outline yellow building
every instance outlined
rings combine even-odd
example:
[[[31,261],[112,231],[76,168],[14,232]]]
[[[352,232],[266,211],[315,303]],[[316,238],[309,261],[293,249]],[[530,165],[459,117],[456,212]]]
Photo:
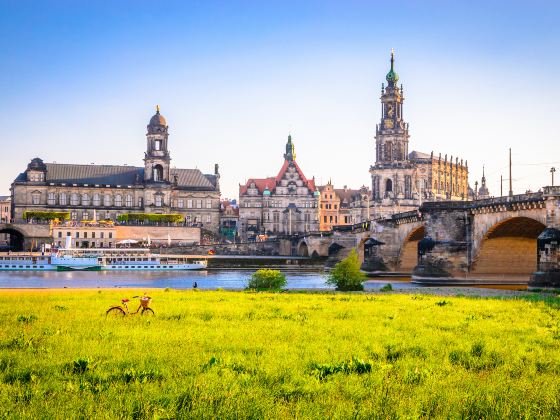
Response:
[[[318,187],[320,192],[319,214],[320,228],[321,231],[328,231],[332,230],[334,226],[340,226],[351,225],[360,221],[354,220],[351,209],[351,204],[361,198],[360,190],[349,189],[345,185],[343,189],[336,189],[330,181],[326,185]]]

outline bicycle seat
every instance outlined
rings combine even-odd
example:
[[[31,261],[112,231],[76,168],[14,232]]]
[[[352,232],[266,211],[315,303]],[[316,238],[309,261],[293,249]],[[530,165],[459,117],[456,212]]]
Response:
[[[125,298],[126,299],[121,299],[121,302],[124,303],[129,302],[129,299]]]

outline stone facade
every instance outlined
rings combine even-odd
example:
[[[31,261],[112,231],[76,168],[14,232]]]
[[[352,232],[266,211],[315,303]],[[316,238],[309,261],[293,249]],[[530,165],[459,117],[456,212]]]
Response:
[[[218,165],[215,165],[214,174],[203,174],[197,169],[175,169],[170,166],[171,157],[168,148],[168,126],[158,107],[156,114],[152,117],[147,127],[147,149],[144,156],[144,167],[101,165],[85,165],[45,163],[39,158],[33,159],[25,172],[21,173],[12,184],[13,217],[16,222],[23,222],[23,212],[30,210],[49,211],[69,211],[73,221],[87,220],[117,219],[118,215],[128,213],[171,213],[184,215],[188,225],[201,226],[217,234],[219,230],[220,204],[220,193]]]
[[[0,223],[10,223],[11,219],[11,196],[0,196]],[[0,246],[7,246],[9,243],[9,235],[5,233],[0,233]]]
[[[73,226],[69,225],[65,226],[52,226],[52,242],[55,247],[64,248],[68,245],[67,242],[69,239],[71,248],[113,248],[116,244],[116,230],[115,226]]]
[[[320,193],[315,185],[315,179],[307,179],[296,162],[295,148],[289,135],[284,156],[284,163],[277,176],[266,178],[251,178],[244,185],[240,185],[239,196],[239,217],[242,238],[250,238],[262,234],[284,234],[289,235],[319,230],[318,211],[319,197]]]
[[[409,127],[403,117],[404,92],[402,85],[397,87],[398,76],[394,69],[394,53],[391,57],[391,68],[386,77],[387,86],[382,85],[381,96],[381,120],[376,129],[376,147],[375,151],[376,163],[369,168],[372,180],[372,196],[371,204],[373,217],[381,217],[400,212],[416,209],[425,201],[456,200],[468,200],[468,165],[457,157],[428,154],[414,151],[409,153]]]

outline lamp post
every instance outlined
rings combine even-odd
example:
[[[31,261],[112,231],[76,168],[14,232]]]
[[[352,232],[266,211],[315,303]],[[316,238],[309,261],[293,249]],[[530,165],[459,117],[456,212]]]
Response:
[[[551,186],[554,186],[554,174],[556,171],[555,167],[552,167],[550,170],[552,180],[551,178]]]

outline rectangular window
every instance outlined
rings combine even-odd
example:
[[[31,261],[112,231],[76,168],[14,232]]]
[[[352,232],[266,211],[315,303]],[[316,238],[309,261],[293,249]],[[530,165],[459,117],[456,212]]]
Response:
[[[193,208],[193,201],[192,199],[188,199],[187,202],[187,208]]]
[[[104,232],[101,232],[100,234],[100,238],[102,238],[103,240],[104,236]]]
[[[207,209],[211,209],[212,207],[212,201],[211,199],[207,199],[206,202],[206,207]]]
[[[96,233],[94,232],[92,232],[92,236],[90,237],[95,238],[96,237]]]
[[[212,219],[210,214],[207,214],[206,218],[206,222],[209,223],[211,223]]]
[[[156,195],[155,198],[155,206],[160,207],[162,206],[162,197],[160,195]]]
[[[178,208],[184,208],[184,200],[182,199],[178,199],[177,204]]]
[[[56,197],[55,193],[49,193],[48,196],[48,204],[51,205],[55,205],[56,203]]]
[[[58,233],[58,238],[62,238],[62,233],[60,230]]]
[[[84,232],[83,237],[86,238],[88,237],[88,233],[86,232]]]
[[[109,238],[112,238],[112,232],[109,232]]]
[[[32,194],[32,204],[36,205],[40,204],[40,194]]]
[[[71,214],[71,220],[77,220],[77,213],[76,211],[72,211]]]
[[[202,208],[202,200],[200,199],[198,200],[197,201],[197,208]]]
[[[324,216],[324,223],[327,223],[327,216]]]
[[[77,238],[81,237],[79,236],[79,232],[76,232],[75,235],[76,239]]]

